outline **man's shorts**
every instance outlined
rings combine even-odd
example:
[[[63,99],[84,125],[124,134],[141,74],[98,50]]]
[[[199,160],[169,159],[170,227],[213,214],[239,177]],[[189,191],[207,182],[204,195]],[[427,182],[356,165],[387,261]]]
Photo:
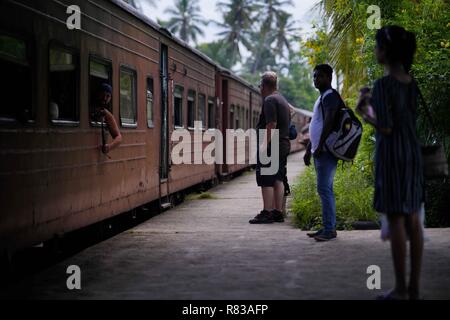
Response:
[[[256,179],[258,187],[273,187],[277,180],[282,182],[286,179],[287,173],[287,158],[290,152],[280,152],[279,165],[278,170],[275,174],[271,175],[261,175],[261,168],[270,167],[271,163],[264,165],[260,163],[259,156],[257,157],[256,172]]]

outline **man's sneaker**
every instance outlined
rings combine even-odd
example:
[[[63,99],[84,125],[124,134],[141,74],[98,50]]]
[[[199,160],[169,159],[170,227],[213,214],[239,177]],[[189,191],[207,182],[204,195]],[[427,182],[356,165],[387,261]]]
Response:
[[[337,238],[337,234],[336,231],[328,232],[323,231],[320,235],[314,237],[315,240],[321,242],[333,240]]]
[[[284,222],[284,216],[282,212],[281,211],[273,210],[272,211],[272,217],[274,222]]]
[[[307,236],[311,238],[313,238],[320,235],[320,234],[324,232],[324,229],[321,229],[315,232],[307,233]]]
[[[256,216],[248,222],[251,224],[269,224],[274,222],[273,217],[271,212],[264,210],[263,210]]]

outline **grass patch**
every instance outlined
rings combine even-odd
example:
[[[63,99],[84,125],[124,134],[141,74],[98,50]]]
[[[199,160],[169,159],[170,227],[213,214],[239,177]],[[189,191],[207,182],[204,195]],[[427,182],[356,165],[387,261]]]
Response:
[[[255,171],[253,170],[245,170],[242,174],[242,176],[247,176],[256,174],[255,173]]]
[[[186,200],[196,200],[213,199],[218,199],[218,197],[214,195],[209,192],[203,192],[199,193],[192,193],[186,196]]]
[[[368,180],[363,172],[356,165],[347,164],[343,167],[339,163],[334,183],[334,191],[336,199],[336,211],[337,229],[350,230],[353,222],[360,221],[378,221],[378,215],[374,210],[372,206],[374,190],[372,183]],[[316,175],[313,165],[306,168],[302,175],[298,178],[293,187],[293,197],[291,205],[291,211],[293,215],[296,226],[304,230],[317,229],[321,227],[322,221],[322,215],[320,199],[317,193]]]

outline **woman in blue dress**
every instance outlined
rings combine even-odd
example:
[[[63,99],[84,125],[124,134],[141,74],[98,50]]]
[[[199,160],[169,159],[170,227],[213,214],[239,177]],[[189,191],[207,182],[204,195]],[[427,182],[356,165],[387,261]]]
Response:
[[[389,222],[389,229],[396,281],[394,289],[380,298],[387,299],[417,299],[419,295],[419,286],[423,247],[423,236],[422,227],[419,217],[419,211],[424,198],[424,185],[421,152],[420,146],[416,132],[416,122],[418,103],[418,89],[417,85],[409,73],[416,48],[415,36],[401,27],[395,26],[388,26],[378,30],[376,37],[376,45],[375,52],[378,63],[384,65],[385,71],[385,76],[375,81],[372,92],[366,88],[361,90],[357,110],[362,116],[364,120],[376,128],[375,190],[374,207],[378,212],[386,214]],[[410,240],[411,272],[408,286],[406,279],[406,250],[407,234]]]

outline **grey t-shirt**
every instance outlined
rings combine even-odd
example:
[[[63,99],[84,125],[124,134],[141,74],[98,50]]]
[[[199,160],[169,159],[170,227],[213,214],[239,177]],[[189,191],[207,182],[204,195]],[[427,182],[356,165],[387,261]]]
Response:
[[[290,150],[289,129],[289,125],[291,120],[289,103],[287,101],[282,95],[276,92],[271,95],[265,98],[264,101],[262,110],[257,127],[257,129],[266,129],[266,125],[271,122],[276,122],[277,124],[276,129],[280,130],[279,131],[280,141],[280,152],[283,154],[287,154]]]

